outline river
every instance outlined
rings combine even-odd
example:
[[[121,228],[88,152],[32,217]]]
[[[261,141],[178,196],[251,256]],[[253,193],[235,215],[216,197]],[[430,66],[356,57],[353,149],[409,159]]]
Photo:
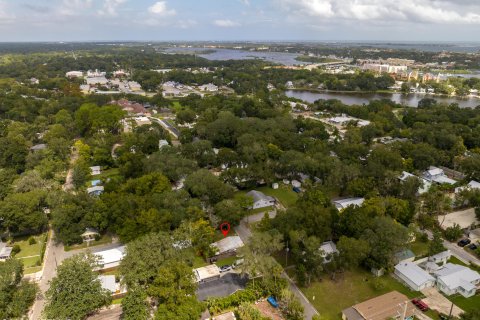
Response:
[[[370,100],[389,99],[400,104],[411,107],[417,107],[420,100],[426,97],[432,98],[438,101],[438,103],[448,103],[446,104],[457,103],[462,108],[474,108],[480,105],[480,99],[475,97],[461,98],[457,97],[435,96],[423,94],[382,93],[350,93],[316,92],[293,90],[288,90],[284,93],[289,97],[300,99],[307,102],[312,103],[317,100],[322,99],[327,100],[332,99],[336,99],[347,105],[357,105],[368,104]]]

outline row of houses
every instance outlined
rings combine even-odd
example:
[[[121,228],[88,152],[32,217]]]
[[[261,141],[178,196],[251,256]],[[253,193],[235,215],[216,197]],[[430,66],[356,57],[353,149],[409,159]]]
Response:
[[[435,286],[447,296],[459,294],[467,298],[475,295],[480,286],[480,274],[467,267],[447,262],[451,256],[450,250],[415,262],[409,261],[403,261],[396,265],[394,273],[397,277],[411,289],[415,291],[420,291]]]

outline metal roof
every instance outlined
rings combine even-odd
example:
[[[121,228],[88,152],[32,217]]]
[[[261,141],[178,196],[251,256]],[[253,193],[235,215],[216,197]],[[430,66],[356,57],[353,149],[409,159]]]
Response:
[[[395,266],[395,270],[396,270],[413,283],[417,286],[421,286],[427,282],[431,281],[435,281],[435,278],[433,277],[417,265],[411,262],[401,262]]]

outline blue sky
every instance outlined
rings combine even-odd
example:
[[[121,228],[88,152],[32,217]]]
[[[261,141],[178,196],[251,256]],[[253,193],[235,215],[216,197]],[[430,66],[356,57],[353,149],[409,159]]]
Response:
[[[105,40],[313,40],[356,40],[477,41],[480,28],[480,0],[167,0],[163,1],[149,0],[0,0],[0,41],[62,41]]]

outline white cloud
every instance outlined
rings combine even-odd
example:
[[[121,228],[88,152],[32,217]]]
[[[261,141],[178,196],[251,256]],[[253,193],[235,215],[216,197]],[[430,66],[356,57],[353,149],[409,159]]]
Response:
[[[93,0],[63,0],[62,4],[61,5],[58,9],[58,11],[59,15],[64,16],[72,16],[77,15],[81,12],[91,8],[93,3]]]
[[[241,25],[237,22],[227,19],[219,19],[214,21],[214,25],[220,27],[236,27]]]
[[[101,15],[117,16],[117,8],[128,0],[105,0],[102,9],[97,12]]]
[[[150,7],[148,9],[149,12],[156,15],[161,16],[169,16],[177,14],[175,13],[177,12],[173,9],[168,9],[166,1],[158,1]]]
[[[7,6],[7,5],[6,1],[0,1],[0,25],[4,24],[8,24],[14,21],[16,17],[15,16],[14,14],[9,13],[10,11]]]
[[[480,4],[469,0],[462,4],[455,0],[404,0],[400,1],[396,0],[275,0],[282,10],[288,13],[289,17],[299,20],[306,17],[319,18],[330,20],[334,19],[349,20],[357,20],[371,22],[391,22],[395,21],[449,24],[480,24]]]

